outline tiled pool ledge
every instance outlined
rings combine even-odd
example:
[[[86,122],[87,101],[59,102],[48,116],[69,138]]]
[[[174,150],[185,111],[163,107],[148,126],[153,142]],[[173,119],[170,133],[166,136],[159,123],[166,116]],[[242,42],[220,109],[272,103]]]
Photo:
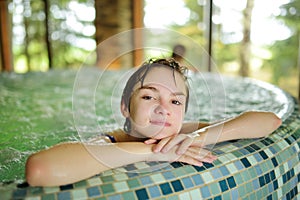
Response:
[[[217,200],[238,199],[254,200],[259,199],[275,200],[280,199],[290,200],[295,199],[300,199],[299,193],[300,189],[300,117],[298,104],[287,94],[272,85],[246,79],[224,78],[224,84],[228,100],[226,101],[232,115],[238,114],[241,110],[256,109],[274,111],[283,118],[283,125],[268,137],[261,139],[250,139],[240,140],[218,144],[212,149],[219,158],[212,164],[205,164],[202,168],[178,163],[165,164],[165,168],[150,173],[138,173],[140,169],[156,164],[142,162],[107,171],[94,177],[69,185],[57,187],[30,187],[25,184],[10,183],[0,185],[0,199],[57,200],[80,199],[136,200],[145,199],[196,199],[213,199]],[[72,85],[75,73],[67,71],[61,72],[54,71],[44,74],[30,74],[25,76],[3,75],[0,79],[0,93],[0,103],[6,105],[2,114],[10,117],[5,119],[2,123],[7,125],[16,121],[21,125],[17,130],[27,131],[29,135],[33,132],[51,133],[53,131],[61,137],[61,133],[70,132],[72,137],[73,130],[68,121],[62,120],[71,118],[70,94],[72,95]],[[19,108],[30,118],[28,122],[16,115]],[[52,124],[56,124],[55,118],[61,115],[61,126],[53,128]],[[110,74],[107,78],[117,80],[120,74]],[[213,84],[210,75],[205,75],[208,84]],[[3,133],[16,129],[7,126]],[[36,119],[37,114],[45,114],[41,119]],[[15,105],[15,97],[22,99]],[[21,83],[27,87],[19,88]],[[28,127],[28,123],[34,124]],[[71,136],[67,135],[66,140]],[[127,170],[131,173],[123,172]]]
[[[16,184],[7,185],[5,191],[1,191],[1,197],[11,199],[41,199],[45,200],[56,199],[60,200],[93,198],[98,199],[124,200],[143,199],[244,199],[252,200],[257,199],[288,199],[299,199],[300,183],[300,117],[297,105],[295,109],[278,130],[268,137],[263,139],[240,140],[232,142],[228,142],[215,146],[214,151],[220,157],[212,164],[206,164],[202,167],[198,167],[176,163],[171,164],[161,171],[141,174],[137,173],[125,173],[118,169],[110,170],[89,179],[74,184],[57,187],[21,187]],[[123,167],[126,169],[139,169],[139,163]]]

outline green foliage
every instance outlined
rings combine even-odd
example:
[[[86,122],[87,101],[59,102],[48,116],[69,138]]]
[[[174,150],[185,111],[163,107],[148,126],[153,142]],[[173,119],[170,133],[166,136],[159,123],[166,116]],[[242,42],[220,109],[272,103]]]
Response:
[[[273,73],[272,76],[272,83],[278,84],[281,78],[288,77],[286,76],[291,76],[297,67],[297,65],[300,43],[299,45],[300,34],[299,36],[300,30],[300,0],[293,0],[286,4],[281,7],[281,12],[277,19],[282,21],[291,31],[290,37],[282,41],[276,41],[273,45],[268,48],[272,53],[272,58],[265,62],[265,66],[270,67]]]
[[[13,20],[12,27],[18,27],[20,29],[13,28],[13,46],[15,69],[17,72],[20,67],[23,72],[27,70],[42,71],[49,69],[48,49],[47,46],[49,44],[52,51],[52,55],[51,57],[54,68],[62,68],[79,67],[90,53],[88,50],[84,49],[84,45],[77,45],[83,39],[88,40],[94,40],[92,35],[86,35],[83,33],[84,27],[93,25],[94,24],[93,20],[87,21],[79,18],[71,7],[71,3],[76,3],[82,6],[93,6],[94,2],[93,0],[78,0],[72,1],[68,0],[25,0],[21,1],[11,0],[10,5],[12,18],[17,20]],[[49,10],[44,9],[46,1],[49,3]],[[46,29],[47,25],[49,29],[49,35],[46,35]],[[49,22],[46,21],[46,17],[47,13],[49,17]],[[51,42],[47,44],[47,37]],[[22,8],[25,12],[19,12]],[[83,27],[78,30],[76,27]],[[25,31],[20,32],[21,28]],[[74,20],[71,22],[67,20]],[[26,59],[24,61],[24,54]]]

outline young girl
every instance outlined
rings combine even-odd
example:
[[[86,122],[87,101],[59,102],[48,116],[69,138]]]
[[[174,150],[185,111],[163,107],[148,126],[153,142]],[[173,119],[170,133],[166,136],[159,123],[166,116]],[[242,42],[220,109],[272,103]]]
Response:
[[[217,158],[203,147],[207,145],[229,140],[244,138],[255,138],[267,136],[281,125],[281,121],[275,114],[268,112],[246,112],[232,119],[211,125],[197,122],[182,123],[188,106],[189,90],[184,73],[186,69],[173,60],[159,59],[144,63],[129,79],[124,89],[121,102],[121,112],[126,119],[123,130],[117,130],[102,137],[107,142],[103,144],[88,143],[84,144],[79,142],[59,144],[51,148],[35,153],[28,158],[26,165],[26,178],[28,183],[33,186],[50,186],[68,184],[90,177],[106,170],[142,161],[179,161],[194,165],[201,166],[203,162],[211,163]]]

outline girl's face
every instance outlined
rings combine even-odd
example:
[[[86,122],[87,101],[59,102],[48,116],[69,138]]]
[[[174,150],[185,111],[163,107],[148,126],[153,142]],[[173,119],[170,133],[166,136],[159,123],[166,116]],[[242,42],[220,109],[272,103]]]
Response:
[[[172,70],[165,67],[158,67],[150,70],[144,80],[143,86],[139,83],[135,85],[131,99],[130,106],[130,113],[124,108],[122,108],[124,117],[130,117],[132,131],[130,134],[136,137],[142,137],[160,139],[179,133],[181,128],[185,112],[185,107],[187,95],[187,89],[184,81],[178,72]]]

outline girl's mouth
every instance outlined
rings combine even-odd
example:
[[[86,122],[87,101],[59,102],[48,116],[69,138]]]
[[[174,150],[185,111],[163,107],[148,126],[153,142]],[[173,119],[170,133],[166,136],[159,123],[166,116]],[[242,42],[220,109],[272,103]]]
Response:
[[[154,125],[161,126],[170,127],[171,125],[171,124],[165,121],[154,120],[149,122]]]

